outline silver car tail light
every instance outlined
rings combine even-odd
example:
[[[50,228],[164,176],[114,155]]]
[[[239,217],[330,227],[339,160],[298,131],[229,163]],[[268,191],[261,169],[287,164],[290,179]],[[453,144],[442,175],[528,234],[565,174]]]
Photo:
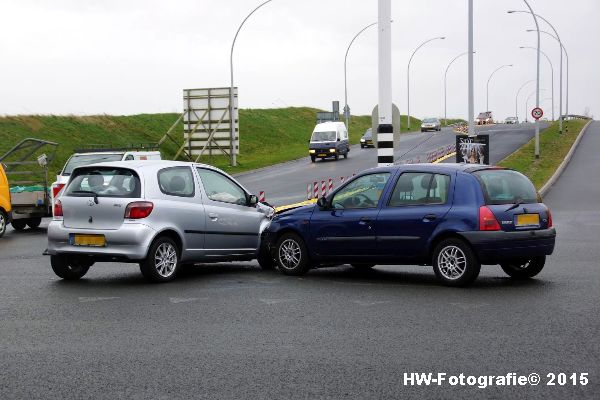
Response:
[[[148,217],[151,213],[153,209],[153,203],[145,201],[140,201],[134,202],[128,204],[126,208],[124,218],[129,219],[142,219]]]

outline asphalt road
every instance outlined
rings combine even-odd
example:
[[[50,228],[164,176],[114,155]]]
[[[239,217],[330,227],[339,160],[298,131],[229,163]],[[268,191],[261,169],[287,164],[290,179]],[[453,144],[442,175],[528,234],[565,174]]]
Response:
[[[308,157],[255,171],[241,174],[236,177],[247,189],[254,193],[264,191],[268,202],[274,205],[284,205],[306,200],[307,196],[307,185],[316,181],[320,183],[324,180],[333,179],[336,186],[340,184],[342,177],[347,177],[353,174],[377,165],[377,150],[373,148],[361,149],[359,145],[354,145],[351,150],[348,159],[341,158],[337,161],[330,159],[323,160],[312,163]],[[401,135],[399,144],[395,152],[396,162],[403,162],[407,160],[426,162],[426,154],[441,147],[454,144],[456,134],[449,128],[444,128],[439,132],[410,133]],[[534,136],[534,125],[530,124],[504,125],[497,125],[476,127],[479,133],[490,133],[491,160],[493,164],[498,162],[519,148]],[[453,157],[447,161],[454,161]]]
[[[298,279],[260,270],[254,262],[195,267],[177,281],[163,285],[146,284],[135,265],[103,263],[93,267],[84,280],[64,283],[53,275],[47,258],[40,255],[45,246],[45,229],[17,232],[9,230],[0,243],[0,399],[94,398],[169,399],[310,399],[483,398],[597,399],[600,392],[600,283],[598,234],[600,226],[600,188],[597,177],[600,166],[600,121],[590,127],[568,168],[547,196],[558,232],[557,249],[538,278],[524,282],[511,281],[498,267],[485,267],[475,285],[464,290],[439,286],[430,267],[379,267],[365,274],[346,266],[312,271]],[[475,375],[540,374],[541,385],[510,387],[412,386],[403,384],[403,373],[422,372]],[[587,373],[589,385],[546,386],[548,373]]]

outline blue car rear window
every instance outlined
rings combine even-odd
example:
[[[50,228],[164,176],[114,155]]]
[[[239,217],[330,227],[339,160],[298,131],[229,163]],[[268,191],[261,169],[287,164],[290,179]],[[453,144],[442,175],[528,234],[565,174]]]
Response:
[[[487,204],[513,204],[519,201],[525,203],[538,203],[538,197],[537,192],[531,181],[525,176],[517,171],[497,169],[488,169],[477,171],[473,173],[477,178],[481,185],[484,195]]]

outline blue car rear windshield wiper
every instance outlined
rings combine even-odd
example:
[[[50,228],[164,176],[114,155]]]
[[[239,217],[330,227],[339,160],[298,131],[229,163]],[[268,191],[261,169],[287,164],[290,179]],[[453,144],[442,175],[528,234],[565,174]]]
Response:
[[[75,190],[70,193],[77,194],[89,194],[93,196],[94,197],[94,201],[97,205],[99,203],[98,200],[98,193],[93,191],[83,190]]]
[[[520,206],[520,205],[524,203],[524,200],[520,198],[515,202],[516,203],[512,205],[507,209],[505,210],[506,212],[515,209]]]

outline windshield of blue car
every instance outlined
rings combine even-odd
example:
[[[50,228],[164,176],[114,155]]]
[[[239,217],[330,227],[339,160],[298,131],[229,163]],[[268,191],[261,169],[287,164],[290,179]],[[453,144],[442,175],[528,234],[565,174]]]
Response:
[[[134,171],[128,169],[111,167],[86,167],[75,170],[65,191],[64,196],[83,197],[92,195],[99,197],[117,197],[136,198],[140,197],[141,190],[140,179]]]
[[[481,183],[484,193],[486,204],[490,205],[507,204],[513,204],[519,201],[523,203],[538,203],[538,198],[537,191],[529,179],[520,173],[512,170],[487,169],[474,172],[474,174]]]
[[[110,154],[76,154],[71,157],[66,164],[62,173],[63,176],[69,176],[76,167],[88,165],[101,162],[118,161],[122,159],[124,153],[112,153]]]
[[[436,123],[438,122],[437,119],[433,118],[427,118],[423,120],[423,123]]]
[[[336,141],[336,132],[334,131],[324,131],[320,132],[313,132],[311,139],[311,142],[325,142]]]

